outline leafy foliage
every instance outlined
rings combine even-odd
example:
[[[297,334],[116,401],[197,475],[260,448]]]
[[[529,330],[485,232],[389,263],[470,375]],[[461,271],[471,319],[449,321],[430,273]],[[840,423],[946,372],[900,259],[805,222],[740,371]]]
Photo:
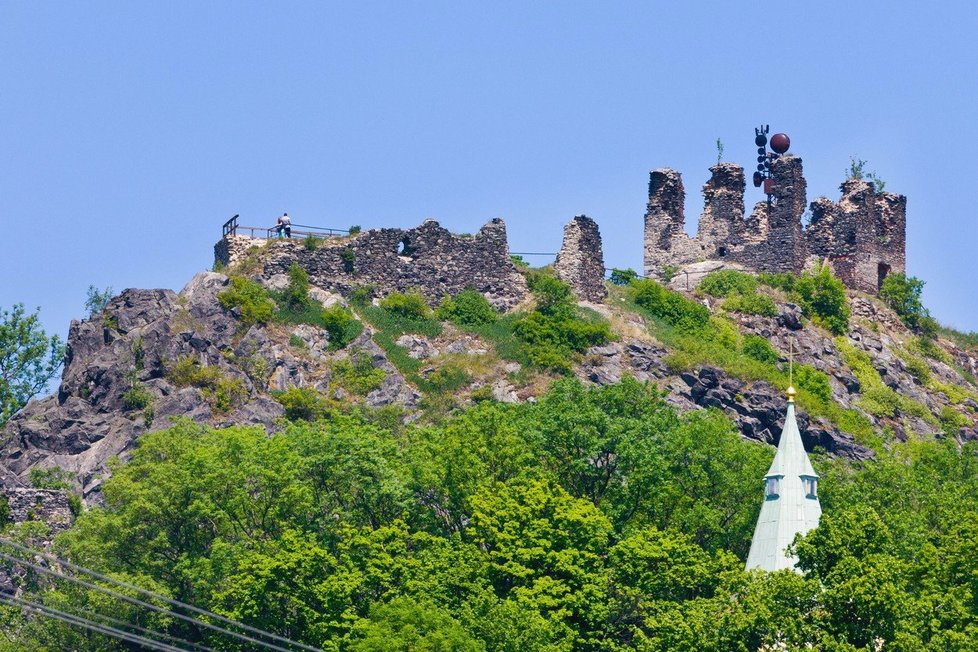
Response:
[[[90,285],[87,290],[85,305],[85,310],[88,312],[89,318],[93,318],[104,310],[113,296],[113,291],[112,287],[108,287],[103,290],[99,290],[96,286]]]
[[[269,297],[268,292],[258,283],[239,276],[231,276],[230,281],[230,287],[216,295],[220,303],[226,310],[238,309],[242,323],[246,325],[253,324],[265,324],[271,319],[273,311],[273,304]]]
[[[743,337],[742,346],[742,352],[747,356],[759,362],[775,365],[780,359],[780,355],[771,345],[767,338],[755,335],[747,335]]]
[[[573,361],[589,347],[606,343],[613,337],[607,323],[602,320],[589,321],[578,315],[572,292],[569,285],[547,274],[530,275],[530,286],[537,303],[536,308],[513,324],[512,331],[516,338],[526,345],[525,355],[530,363],[538,367],[562,373],[569,373]]]
[[[723,298],[735,292],[745,295],[752,295],[757,291],[758,281],[754,275],[734,270],[718,270],[706,275],[697,287],[697,294],[707,294],[714,297]]]
[[[638,273],[634,270],[630,268],[621,269],[617,268],[613,268],[610,274],[610,279],[611,283],[621,286],[626,286],[638,278]]]
[[[429,317],[431,313],[426,301],[418,290],[413,290],[406,293],[395,292],[382,299],[380,303],[381,308],[397,315],[411,319],[425,319]]]
[[[741,439],[723,414],[702,411],[679,416],[652,387],[627,378],[617,385],[591,389],[572,379],[559,380],[536,404],[480,403],[432,425],[381,426],[366,413],[331,410],[323,420],[297,419],[269,437],[262,428],[233,427],[217,430],[185,421],[142,437],[129,463],[116,467],[104,486],[105,506],[88,509],[56,543],[58,552],[85,566],[328,650],[608,650],[704,651],[803,649],[819,651],[970,650],[978,633],[978,566],[972,553],[978,542],[978,444],[949,441],[898,444],[858,466],[841,460],[819,460],[822,525],[795,543],[804,574],[744,572],[743,563],[762,497],[760,481],[773,455],[771,448]],[[238,649],[214,633],[107,603],[85,590],[56,584],[23,586],[29,599],[109,613],[217,649]],[[4,613],[9,649],[120,649],[51,621]],[[294,406],[315,404],[294,391]]]
[[[763,294],[742,294],[735,292],[729,295],[721,304],[721,308],[728,311],[772,317],[777,314],[776,306],[772,298]]]
[[[436,317],[441,320],[448,321],[461,326],[474,326],[490,324],[496,321],[498,317],[498,313],[489,303],[483,294],[473,289],[467,289],[452,297],[446,296],[441,303],[436,311]]]
[[[649,279],[635,281],[632,285],[632,299],[639,306],[671,326],[690,331],[694,331],[704,327],[709,323],[710,311],[706,306],[690,300],[678,293],[668,290],[658,283]]]
[[[132,387],[122,394],[122,400],[123,407],[128,410],[142,409],[148,406],[152,401],[153,396],[142,384],[134,383]]]
[[[15,304],[10,311],[0,308],[0,427],[29,401],[46,387],[61,366],[64,358],[65,347],[58,335],[48,336],[41,326],[37,310],[32,314],[26,314],[23,304]]]
[[[843,283],[837,278],[833,276],[828,265],[821,265],[816,269],[805,273],[794,283],[793,294],[798,299],[804,314],[836,335],[847,333],[850,313]]]
[[[921,296],[924,282],[916,277],[908,277],[903,273],[895,273],[887,275],[880,288],[879,296],[900,318],[907,327],[917,331],[921,327],[923,319],[929,317],[929,311],[922,305]]]
[[[288,271],[288,276],[289,282],[284,293],[284,298],[287,305],[293,309],[300,309],[308,305],[310,301],[308,294],[310,287],[308,274],[303,267],[293,261]]]

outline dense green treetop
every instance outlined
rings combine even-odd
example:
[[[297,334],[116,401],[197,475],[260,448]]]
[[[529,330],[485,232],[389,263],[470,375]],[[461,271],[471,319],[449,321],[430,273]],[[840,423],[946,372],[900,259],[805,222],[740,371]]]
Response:
[[[248,426],[213,429],[185,421],[142,438],[129,463],[117,466],[104,488],[105,507],[89,509],[57,542],[57,550],[78,563],[327,650],[756,650],[781,643],[786,649],[871,650],[880,641],[893,650],[971,650],[978,634],[978,448],[932,441],[901,445],[862,466],[831,460],[818,461],[825,514],[821,526],[796,544],[803,574],[744,572],[743,563],[762,498],[761,481],[774,449],[741,439],[724,416],[710,411],[680,415],[651,387],[626,378],[620,385],[589,389],[575,380],[560,380],[535,404],[480,403],[431,426],[397,425],[379,413],[326,410],[317,421],[297,420],[275,435]],[[78,588],[35,582],[27,593],[49,604],[105,611],[224,651],[244,648],[166,617],[149,617]],[[8,640],[0,649],[116,649],[111,642],[42,620],[24,620],[9,610],[3,613]]]

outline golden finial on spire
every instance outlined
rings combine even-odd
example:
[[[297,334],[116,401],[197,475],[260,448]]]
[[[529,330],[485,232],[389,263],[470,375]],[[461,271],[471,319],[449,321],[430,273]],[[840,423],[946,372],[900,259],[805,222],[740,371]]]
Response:
[[[793,338],[789,342],[789,386],[787,390],[787,394],[789,403],[794,402],[796,391],[793,385]]]

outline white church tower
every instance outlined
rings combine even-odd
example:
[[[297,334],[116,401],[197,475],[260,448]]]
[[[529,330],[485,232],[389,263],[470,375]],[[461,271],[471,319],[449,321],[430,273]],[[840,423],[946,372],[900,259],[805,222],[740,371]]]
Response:
[[[769,571],[785,569],[795,569],[797,558],[786,555],[786,549],[798,533],[806,533],[818,526],[821,510],[817,495],[818,477],[804,449],[795,416],[795,389],[789,386],[787,413],[776,455],[765,477],[765,498],[755,530],[746,565],[747,570],[758,568]]]

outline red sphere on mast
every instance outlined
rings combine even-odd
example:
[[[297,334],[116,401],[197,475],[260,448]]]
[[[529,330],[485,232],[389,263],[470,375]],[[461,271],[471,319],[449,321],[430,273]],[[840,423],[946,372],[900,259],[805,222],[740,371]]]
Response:
[[[779,154],[784,154],[789,148],[790,144],[790,140],[786,133],[778,133],[770,138],[770,146],[773,151]]]

